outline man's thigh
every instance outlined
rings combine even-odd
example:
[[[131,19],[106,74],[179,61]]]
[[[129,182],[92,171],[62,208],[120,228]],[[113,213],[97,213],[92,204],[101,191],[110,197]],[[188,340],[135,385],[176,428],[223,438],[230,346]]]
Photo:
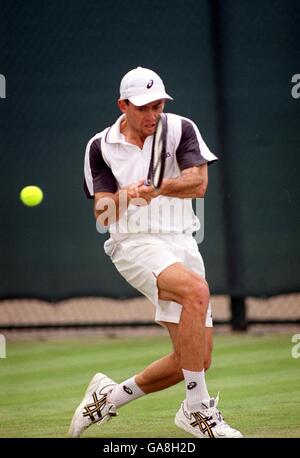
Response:
[[[112,260],[121,275],[135,288],[147,297],[156,307],[155,319],[158,323],[163,322],[168,322],[179,323],[182,309],[183,300],[183,296],[191,292],[191,280],[196,281],[198,285],[200,281],[204,282],[204,268],[201,256],[194,248],[183,239],[182,244],[164,243],[160,240],[155,240],[150,244],[146,238],[144,243],[130,242],[120,243],[118,248],[114,253]],[[206,326],[212,326],[211,310],[208,306],[206,322]],[[189,265],[185,265],[185,261],[189,261]]]
[[[196,273],[190,269],[186,267],[183,263],[175,263],[165,269],[158,275],[157,280],[157,284],[159,296],[159,299],[167,301],[173,301],[183,305],[184,298],[188,296],[191,292],[191,288],[197,283],[204,283],[207,287],[207,284],[204,277]]]

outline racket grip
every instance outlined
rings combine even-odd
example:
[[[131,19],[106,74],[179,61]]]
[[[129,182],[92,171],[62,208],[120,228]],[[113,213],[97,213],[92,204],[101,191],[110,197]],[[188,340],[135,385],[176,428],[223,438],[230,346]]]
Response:
[[[151,184],[149,179],[145,179],[144,181],[144,185],[146,186],[150,186],[150,184]]]

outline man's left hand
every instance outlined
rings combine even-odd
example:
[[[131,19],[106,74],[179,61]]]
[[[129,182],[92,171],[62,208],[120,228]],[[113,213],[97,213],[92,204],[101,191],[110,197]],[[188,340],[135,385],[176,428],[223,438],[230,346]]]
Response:
[[[151,184],[151,186],[147,186],[143,184],[138,187],[139,197],[141,197],[147,199],[150,197],[152,199],[160,195],[160,190],[155,189]]]

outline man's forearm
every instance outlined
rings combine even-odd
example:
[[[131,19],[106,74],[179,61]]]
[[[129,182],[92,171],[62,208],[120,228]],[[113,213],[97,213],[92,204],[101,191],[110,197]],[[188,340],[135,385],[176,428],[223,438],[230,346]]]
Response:
[[[137,184],[126,188],[121,189],[115,193],[111,194],[105,195],[97,200],[94,211],[96,220],[101,226],[106,227],[118,221],[126,211],[130,203],[137,206],[143,206],[148,204],[151,200],[151,196],[145,196],[143,197],[139,195],[138,188]]]
[[[105,227],[119,220],[119,219],[125,212],[127,208],[129,203],[129,199],[128,194],[126,190],[121,190],[109,196],[103,197],[97,201],[95,208],[95,216],[100,225]]]
[[[192,173],[190,174],[182,175],[174,179],[169,179],[167,178],[163,180],[161,189],[160,190],[160,195],[183,198],[195,198],[204,197],[206,189],[205,181],[203,177]]]

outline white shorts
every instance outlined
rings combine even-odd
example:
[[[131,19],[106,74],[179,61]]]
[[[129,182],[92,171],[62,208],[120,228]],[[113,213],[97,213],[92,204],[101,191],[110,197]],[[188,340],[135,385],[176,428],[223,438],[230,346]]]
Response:
[[[112,249],[106,249],[107,254],[111,255],[112,261],[120,273],[126,280],[131,285],[149,299],[156,307],[155,321],[160,322],[166,322],[179,323],[182,309],[182,305],[175,302],[160,300],[158,296],[157,277],[162,271],[171,265],[178,262],[183,263],[186,267],[205,278],[205,270],[203,261],[196,242],[192,235],[182,234],[135,234],[121,241],[115,242]],[[207,313],[205,327],[213,327],[211,307],[209,303]],[[106,244],[111,247],[111,238]]]

